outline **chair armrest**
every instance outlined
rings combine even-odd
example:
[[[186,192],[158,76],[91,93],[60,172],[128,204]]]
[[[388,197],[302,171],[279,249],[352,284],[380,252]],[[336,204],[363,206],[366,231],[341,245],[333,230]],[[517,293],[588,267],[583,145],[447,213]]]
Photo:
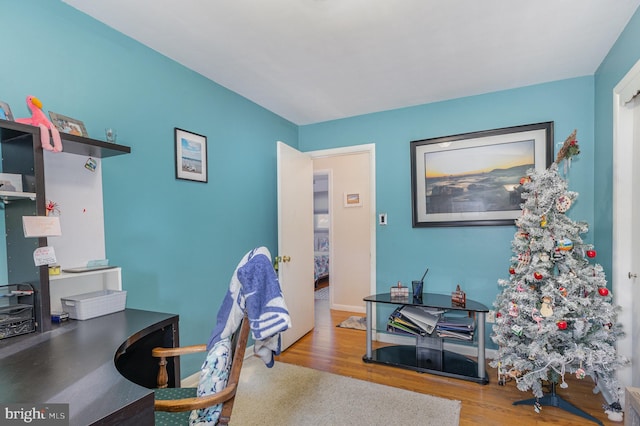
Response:
[[[152,350],[152,357],[160,358],[159,363],[159,368],[157,378],[157,388],[166,388],[168,385],[168,375],[166,367],[167,362],[166,358],[206,351],[206,345],[202,344],[200,345],[196,345],[174,348],[167,348],[157,347]]]
[[[217,404],[223,403],[235,396],[237,385],[237,383],[229,383],[223,390],[211,395],[173,400],[155,400],[155,411],[181,412],[210,407]]]
[[[202,344],[200,345],[196,345],[181,347],[171,348],[167,348],[157,347],[152,349],[152,356],[157,358],[164,357],[170,357],[202,352],[206,351],[206,345]]]

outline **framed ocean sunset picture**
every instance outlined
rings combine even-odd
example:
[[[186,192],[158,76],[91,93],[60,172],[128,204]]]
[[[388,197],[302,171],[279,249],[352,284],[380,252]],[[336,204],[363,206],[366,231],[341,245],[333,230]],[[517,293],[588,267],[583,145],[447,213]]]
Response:
[[[522,185],[521,181],[530,169],[545,169],[551,164],[553,153],[553,121],[414,141],[411,142],[412,205],[413,227],[500,225],[512,225],[520,212]]]

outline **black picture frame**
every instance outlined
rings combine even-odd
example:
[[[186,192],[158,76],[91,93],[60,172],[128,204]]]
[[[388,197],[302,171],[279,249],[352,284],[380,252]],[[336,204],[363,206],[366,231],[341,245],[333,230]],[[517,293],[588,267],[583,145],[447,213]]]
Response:
[[[521,213],[521,179],[531,169],[543,170],[550,166],[553,160],[553,135],[554,123],[551,121],[420,140],[410,141],[412,214],[412,224],[414,228],[419,227],[485,226],[514,225],[516,219]]]
[[[176,179],[196,181],[206,183],[208,182],[207,136],[202,135],[178,128],[174,128],[175,151],[176,173]]]

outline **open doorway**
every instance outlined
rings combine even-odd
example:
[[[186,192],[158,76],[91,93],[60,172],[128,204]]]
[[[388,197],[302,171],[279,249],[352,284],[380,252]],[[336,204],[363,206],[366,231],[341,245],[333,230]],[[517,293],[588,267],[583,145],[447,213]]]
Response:
[[[322,171],[314,171],[313,183],[314,189],[314,218],[313,222],[314,228],[314,296],[316,308],[328,312],[330,304],[330,223],[330,207],[329,184],[330,170],[324,170]]]
[[[336,310],[365,314],[365,306],[363,298],[375,292],[375,218],[376,214],[375,195],[375,144],[356,146],[309,152],[313,162],[315,186],[318,192],[314,206],[314,221],[316,248],[316,262],[327,262],[327,289],[324,295],[329,299],[316,304],[316,309]],[[324,286],[323,280],[319,279],[318,284]]]

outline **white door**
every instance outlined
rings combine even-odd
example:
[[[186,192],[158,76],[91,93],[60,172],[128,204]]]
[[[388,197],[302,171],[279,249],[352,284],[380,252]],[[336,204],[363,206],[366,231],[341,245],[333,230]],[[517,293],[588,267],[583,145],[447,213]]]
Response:
[[[281,142],[277,142],[278,231],[279,278],[285,301],[291,317],[292,327],[282,334],[282,350],[284,350],[314,328],[314,282],[313,265],[314,261],[313,240],[313,165],[311,157]]]
[[[633,324],[630,324],[631,330],[625,331],[631,334],[631,338],[632,352],[635,356],[632,365],[632,376],[631,385],[636,387],[640,385],[640,363],[637,358],[640,353],[640,281],[638,277],[640,273],[640,167],[636,166],[640,163],[640,99],[637,95],[633,103],[634,122],[633,129],[633,168],[632,186],[633,190],[632,201],[632,265],[627,275],[631,279],[630,283],[632,298],[632,312]]]
[[[636,358],[640,350],[640,198],[640,169],[637,165],[640,160],[640,102],[638,97],[633,101],[634,95],[640,91],[640,61],[638,61],[614,89],[613,98],[614,132],[613,155],[613,231],[612,270],[613,286],[615,301],[621,308],[617,319],[623,325],[624,337],[618,340],[618,353],[632,360],[631,366],[617,370],[618,379],[623,388],[629,386],[640,387],[640,364]]]

